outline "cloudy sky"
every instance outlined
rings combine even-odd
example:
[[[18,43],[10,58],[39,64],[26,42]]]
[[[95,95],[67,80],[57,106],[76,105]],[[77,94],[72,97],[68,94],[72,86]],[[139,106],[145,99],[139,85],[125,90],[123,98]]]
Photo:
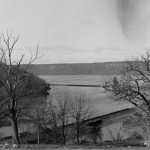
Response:
[[[27,58],[31,52],[34,53],[38,40],[40,45],[40,55],[44,55],[34,63],[64,63],[91,62],[118,61],[130,58],[133,56],[143,53],[146,49],[150,47],[150,0],[0,0],[0,32],[3,33],[13,30],[14,35],[20,35],[20,38],[16,46],[16,51],[14,54],[14,58],[18,58],[22,54],[26,54]]]

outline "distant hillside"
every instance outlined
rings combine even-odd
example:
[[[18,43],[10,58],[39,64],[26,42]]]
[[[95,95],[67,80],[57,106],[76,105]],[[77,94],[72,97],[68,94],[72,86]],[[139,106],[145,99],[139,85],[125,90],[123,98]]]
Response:
[[[104,63],[85,63],[67,64],[35,64],[31,65],[31,66],[28,71],[33,73],[37,75],[107,75],[116,74],[120,74],[120,73],[122,69],[122,65],[123,67],[124,62],[106,62]]]

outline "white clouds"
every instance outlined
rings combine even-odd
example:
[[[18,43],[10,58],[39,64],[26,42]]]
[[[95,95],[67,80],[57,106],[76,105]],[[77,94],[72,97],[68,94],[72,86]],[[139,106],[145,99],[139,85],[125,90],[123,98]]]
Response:
[[[148,36],[150,30],[148,28],[150,24],[146,19],[149,15],[149,6],[148,0],[143,2],[138,5],[138,9],[139,11],[141,6],[142,11],[138,12],[134,11],[135,14],[130,16],[130,11],[126,14],[129,19],[126,20],[123,16],[126,11],[127,6],[119,6],[120,9],[123,9],[122,15],[122,19],[129,25],[128,30],[129,33],[127,37],[131,40],[132,38],[132,45],[130,45],[123,32],[124,31],[118,19],[117,11],[116,0],[31,0],[0,0],[0,32],[3,32],[7,30],[14,30],[14,32],[21,35],[18,43],[18,47],[23,49],[23,53],[27,53],[25,50],[26,47],[35,47],[38,41],[40,41],[40,45],[47,48],[46,52],[43,48],[41,48],[41,52],[46,53],[44,57],[37,62],[42,63],[69,62],[84,62],[109,61],[121,59],[128,55],[131,55],[131,50],[133,46],[137,47],[137,40],[140,47],[144,47],[145,41],[139,42],[139,36],[143,39]],[[115,52],[115,50],[108,47],[118,47],[126,50],[129,54],[121,52]],[[125,0],[129,2],[128,5],[133,7],[135,3],[129,3],[137,0]],[[101,55],[98,51],[97,46],[102,48]],[[148,16],[142,21],[143,16]],[[140,18],[141,23],[137,22]],[[104,51],[105,48],[110,50]],[[142,24],[144,24],[144,30]],[[136,19],[133,21],[132,19]]]

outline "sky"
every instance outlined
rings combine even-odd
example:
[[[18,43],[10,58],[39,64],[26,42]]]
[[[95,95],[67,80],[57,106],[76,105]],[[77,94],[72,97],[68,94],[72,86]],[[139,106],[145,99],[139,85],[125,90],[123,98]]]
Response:
[[[15,36],[19,35],[19,40],[16,45],[13,57],[18,60],[22,54],[26,54],[25,61],[26,63],[31,56],[35,54],[37,44],[39,43],[39,56],[42,56],[33,63],[43,64],[60,63],[87,63],[113,61],[122,61],[126,59],[129,59],[133,56],[144,54],[145,49],[149,49],[150,45],[150,0],[0,0],[0,33],[6,34],[7,31],[11,32],[13,29],[13,35]]]

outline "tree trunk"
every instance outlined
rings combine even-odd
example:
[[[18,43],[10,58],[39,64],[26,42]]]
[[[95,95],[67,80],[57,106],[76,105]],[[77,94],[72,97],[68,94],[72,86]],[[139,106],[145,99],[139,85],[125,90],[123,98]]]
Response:
[[[38,124],[38,132],[37,130],[38,135],[37,140],[37,144],[40,144],[40,128]]]
[[[62,131],[63,141],[63,145],[67,144],[66,143],[66,138],[65,129],[65,125],[63,123],[63,125],[62,129],[63,127]]]
[[[67,144],[66,143],[66,136],[64,132],[63,134],[63,145]]]
[[[57,144],[57,128],[58,127],[54,126],[55,134],[55,144]]]
[[[79,130],[81,129],[77,128],[77,145],[81,144],[80,143],[79,139],[80,137],[80,131]]]
[[[13,132],[12,139],[13,139],[12,143],[13,141],[13,144],[18,144],[19,146],[20,142],[19,140],[18,129],[17,118],[15,118],[14,116],[9,120],[11,120],[11,124]]]

